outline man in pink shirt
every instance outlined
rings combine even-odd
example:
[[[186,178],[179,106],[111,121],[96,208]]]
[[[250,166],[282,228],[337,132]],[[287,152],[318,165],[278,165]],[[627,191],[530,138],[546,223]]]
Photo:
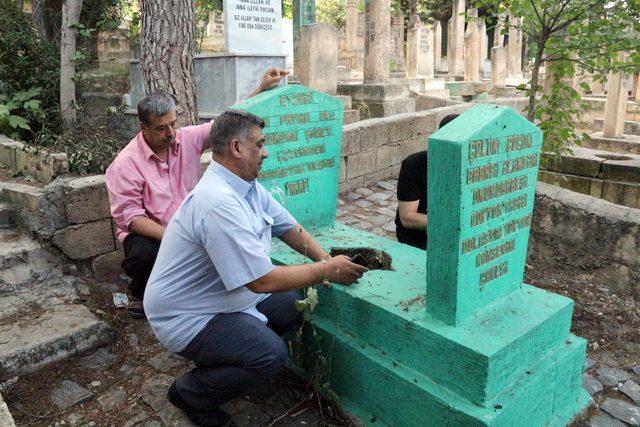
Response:
[[[121,266],[132,280],[129,286],[131,295],[129,311],[133,317],[144,317],[142,301],[146,284],[154,264],[166,226],[185,197],[196,185],[200,177],[200,156],[208,146],[209,133],[213,122],[176,129],[176,107],[171,95],[163,93],[154,93],[143,98],[138,105],[138,116],[141,130],[118,155],[106,171],[106,181],[112,215],[117,225],[117,238],[123,245],[126,256]],[[277,85],[287,72],[274,67],[266,71],[259,87],[253,92],[252,96]]]

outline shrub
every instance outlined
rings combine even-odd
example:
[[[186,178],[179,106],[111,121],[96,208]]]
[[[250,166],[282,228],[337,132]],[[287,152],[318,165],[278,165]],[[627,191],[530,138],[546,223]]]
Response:
[[[14,100],[18,93],[38,93],[30,97],[27,101],[32,101],[25,109],[22,105],[22,115],[15,108],[16,115],[25,118],[28,126],[19,126],[13,130],[17,140],[30,140],[34,134],[46,127],[55,131],[59,129],[61,124],[59,116],[59,52],[55,46],[39,39],[26,15],[10,0],[0,0],[0,96],[4,105]],[[38,107],[44,114],[29,114],[29,106],[35,106],[35,100]]]

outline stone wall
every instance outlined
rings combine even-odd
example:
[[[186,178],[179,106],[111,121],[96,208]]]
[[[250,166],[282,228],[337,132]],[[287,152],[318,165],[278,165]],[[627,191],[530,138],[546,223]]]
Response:
[[[539,174],[539,181],[565,188],[580,193],[603,199],[613,203],[633,208],[640,209],[640,155],[628,154],[620,155],[602,151],[578,147],[573,147],[573,154],[566,154],[557,159],[550,156],[544,164]]]
[[[587,281],[608,286],[616,293],[635,296],[640,299],[640,210],[622,206],[543,183],[538,183],[529,250],[529,264],[557,273],[561,271],[572,277],[581,276]]]
[[[48,183],[54,180],[58,176],[68,173],[69,169],[69,164],[67,155],[63,153],[52,153],[46,150],[31,148],[20,142],[15,141],[0,133],[0,163],[14,174],[20,174],[24,176],[29,176],[43,183]]]
[[[379,118],[360,121],[343,127],[341,170],[340,177],[340,192],[362,186],[372,182],[391,177],[397,177],[402,160],[410,154],[427,149],[427,138],[436,130],[441,119],[450,114],[459,114],[470,108],[472,104],[464,104],[439,108],[413,113],[406,113],[384,118]]]

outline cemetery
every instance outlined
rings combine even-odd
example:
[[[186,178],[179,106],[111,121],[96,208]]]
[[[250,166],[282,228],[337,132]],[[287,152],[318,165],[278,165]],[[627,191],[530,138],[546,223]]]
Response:
[[[176,378],[205,366],[164,348],[146,318],[133,318],[132,277],[124,262],[130,253],[114,210],[113,181],[107,168],[132,138],[148,150],[159,171],[176,167],[151,148],[137,105],[153,92],[167,92],[175,102],[172,129],[215,121],[228,108],[253,114],[264,120],[259,182],[333,258],[344,255],[369,269],[353,284],[326,283],[301,289],[296,306],[302,319],[298,329],[281,337],[289,352],[286,368],[272,381],[238,393],[219,407],[232,418],[226,425],[251,426],[319,425],[416,426],[640,426],[640,45],[640,9],[626,2],[503,2],[352,0],[225,0],[218,2],[143,0],[109,5],[91,0],[0,0],[0,55],[8,65],[0,68],[0,426],[192,426],[195,419],[167,396]],[[406,158],[426,150],[426,251],[400,242],[396,231],[404,204],[399,177]],[[302,251],[274,238],[268,254],[275,268],[312,263],[307,240]],[[180,166],[205,175],[213,162],[206,135],[205,150]],[[262,87],[271,66],[283,71],[272,86]],[[317,261],[325,283],[328,261]],[[178,188],[166,177],[169,194]]]

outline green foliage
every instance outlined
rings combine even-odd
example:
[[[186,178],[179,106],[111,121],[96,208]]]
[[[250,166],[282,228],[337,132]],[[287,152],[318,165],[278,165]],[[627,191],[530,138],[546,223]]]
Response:
[[[215,10],[222,10],[222,0],[202,0],[194,2],[196,28],[195,35],[195,39],[197,47],[197,52],[201,51],[201,46],[206,33],[207,26],[209,22],[210,13]]]
[[[54,152],[65,152],[69,158],[70,172],[80,174],[99,174],[104,173],[119,151],[125,146],[128,141],[119,138],[105,125],[96,125],[90,121],[85,121],[77,124],[73,129],[65,128],[59,134],[46,129],[36,135],[31,143],[35,146],[46,148]],[[114,120],[119,121],[125,120],[123,109],[114,109],[110,113],[115,115]]]
[[[3,110],[4,125],[0,127],[0,131],[6,131],[19,140],[27,140],[45,127],[56,130],[60,128],[59,109],[59,52],[52,44],[40,41],[25,14],[10,0],[0,0],[0,101],[4,106]],[[28,122],[24,124],[21,120],[9,117],[20,117]]]
[[[282,14],[284,19],[293,19],[293,0],[282,0],[281,5],[282,3]]]
[[[559,154],[572,144],[579,144],[585,135],[578,132],[575,127],[580,114],[586,107],[579,94],[569,83],[577,72],[591,74],[595,80],[603,80],[611,70],[622,69],[628,72],[634,72],[640,68],[640,39],[636,36],[640,30],[639,12],[640,1],[608,0],[479,0],[474,5],[484,7],[495,15],[509,11],[512,17],[524,17],[523,23],[507,22],[505,34],[510,26],[519,28],[528,39],[533,61],[532,76],[528,89],[529,103],[527,111],[529,120],[536,120],[545,133],[545,149]],[[555,78],[547,83],[547,90],[541,97],[537,97],[542,91],[539,70],[542,65],[546,66],[548,76],[554,74]],[[631,52],[630,56],[623,61],[617,56],[620,51]]]
[[[345,0],[316,0],[316,11],[317,21],[329,24],[339,29],[345,28],[346,20]]]
[[[0,132],[8,136],[13,139],[22,140],[22,135],[28,132],[32,132],[31,124],[35,123],[39,124],[45,119],[45,114],[41,107],[41,101],[36,98],[41,94],[42,89],[38,87],[25,91],[16,92],[10,97],[6,95],[0,94]]]

